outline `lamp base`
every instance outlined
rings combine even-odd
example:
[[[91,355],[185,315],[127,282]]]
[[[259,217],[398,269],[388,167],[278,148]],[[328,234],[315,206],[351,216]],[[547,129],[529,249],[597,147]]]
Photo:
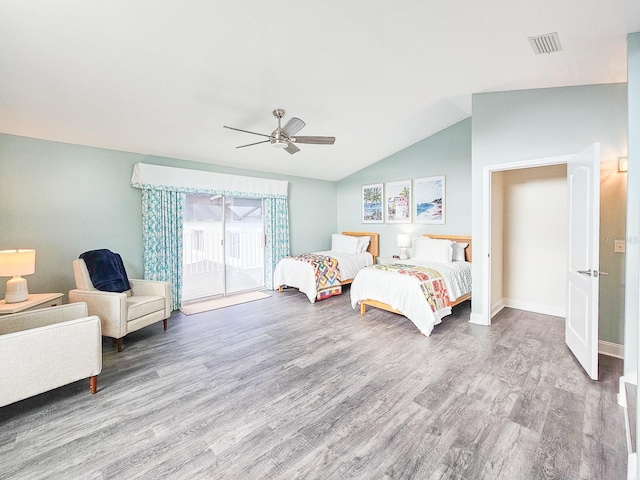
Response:
[[[405,247],[401,247],[401,251],[399,257],[402,260],[406,260],[408,259],[407,248]]]
[[[20,276],[14,276],[13,278],[7,281],[6,286],[5,297],[5,301],[7,304],[12,303],[17,303],[25,301],[28,299],[28,288],[26,279],[25,279]]]

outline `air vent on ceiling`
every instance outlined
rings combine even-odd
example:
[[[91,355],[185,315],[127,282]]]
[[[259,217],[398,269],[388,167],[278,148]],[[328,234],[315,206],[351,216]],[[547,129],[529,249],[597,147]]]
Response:
[[[555,33],[546,34],[533,37],[528,37],[530,43],[536,55],[540,54],[545,53],[549,54],[553,52],[561,51],[562,49],[559,38],[557,32],[553,32]]]

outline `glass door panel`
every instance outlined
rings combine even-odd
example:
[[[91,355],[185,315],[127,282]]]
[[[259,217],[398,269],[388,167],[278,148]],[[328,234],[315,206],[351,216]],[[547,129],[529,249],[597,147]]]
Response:
[[[264,287],[264,229],[262,200],[231,197],[224,197],[220,195],[186,194],[185,199],[183,234],[183,303],[203,298],[256,289]]]
[[[242,291],[258,289],[264,287],[264,227],[262,199],[254,199],[234,197],[227,197],[226,202],[226,243],[226,293],[234,293]]]
[[[183,234],[183,291],[182,298],[183,302],[205,297],[224,294],[224,223],[223,196],[217,196],[194,194],[186,194],[185,199]]]

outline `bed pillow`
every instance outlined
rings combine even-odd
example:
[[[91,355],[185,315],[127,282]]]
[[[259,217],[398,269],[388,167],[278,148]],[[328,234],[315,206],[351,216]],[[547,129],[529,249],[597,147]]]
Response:
[[[421,237],[416,240],[415,245],[416,245],[414,259],[427,262],[444,263],[451,263],[453,254],[452,242],[450,240],[438,239],[432,239],[424,237]]]
[[[452,261],[465,261],[465,249],[470,245],[467,243],[453,242],[453,252]]]
[[[332,242],[331,251],[334,252],[353,254],[357,253],[358,245],[358,241],[356,237],[339,234],[332,234]]]
[[[356,237],[358,242],[357,252],[355,253],[361,253],[366,252],[370,242],[370,236],[359,236],[361,237]]]

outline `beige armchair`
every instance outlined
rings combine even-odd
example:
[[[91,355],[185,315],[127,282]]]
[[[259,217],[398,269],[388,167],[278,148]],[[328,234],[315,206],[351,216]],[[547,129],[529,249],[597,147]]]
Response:
[[[95,316],[88,316],[87,305],[83,303],[77,303],[0,316],[0,407],[88,377],[91,393],[97,393],[97,375],[102,371],[102,342],[100,320]]]
[[[102,329],[102,335],[115,339],[118,352],[123,350],[123,336],[159,321],[163,320],[164,330],[167,330],[167,320],[171,313],[171,295],[169,282],[129,279],[131,289],[121,293],[101,291],[93,286],[85,261],[80,258],[73,261],[73,269],[77,288],[69,292],[69,302],[85,302],[88,306],[89,313],[100,318]]]

